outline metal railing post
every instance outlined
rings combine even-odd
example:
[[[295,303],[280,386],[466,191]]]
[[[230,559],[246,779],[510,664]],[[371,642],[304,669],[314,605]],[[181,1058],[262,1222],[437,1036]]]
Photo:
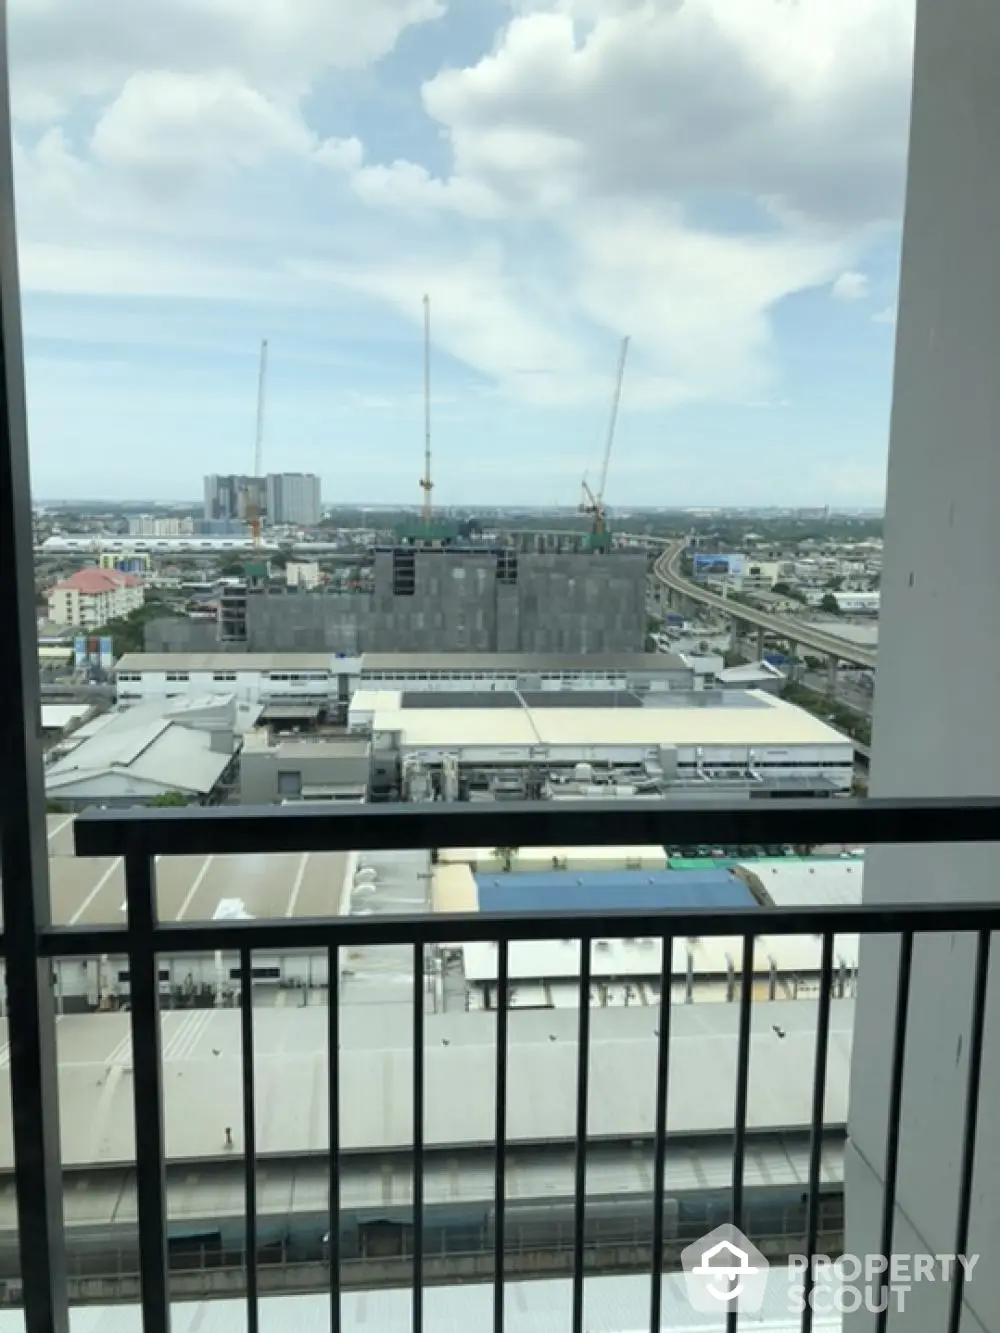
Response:
[[[131,1002],[130,1008],[136,1148],[136,1189],[143,1333],[169,1333],[170,1321],[166,1223],[165,1144],[163,1120],[162,1069],[158,968],[153,936],[156,919],[153,856],[129,852],[125,858],[128,947]]]

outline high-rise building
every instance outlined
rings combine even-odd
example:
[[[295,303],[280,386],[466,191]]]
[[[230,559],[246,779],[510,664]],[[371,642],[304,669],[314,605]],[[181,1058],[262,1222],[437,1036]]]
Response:
[[[265,479],[235,474],[215,474],[204,477],[204,517],[206,521],[221,520],[247,520],[248,502],[255,502],[259,513],[265,513],[267,488]]]
[[[272,525],[315,526],[321,521],[321,494],[320,479],[317,475],[300,473],[268,474],[266,481],[266,511],[268,520]]]
[[[319,523],[321,515],[321,497],[320,478],[314,474],[282,473],[259,478],[234,474],[213,474],[204,478],[204,521],[247,520],[248,501],[271,525],[314,526]]]

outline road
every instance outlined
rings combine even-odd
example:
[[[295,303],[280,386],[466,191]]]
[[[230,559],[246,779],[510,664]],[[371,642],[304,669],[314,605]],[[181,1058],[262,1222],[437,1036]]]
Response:
[[[842,675],[838,675],[835,697],[837,701],[866,717],[871,717],[873,699],[871,694],[860,688],[851,680],[845,679]],[[796,678],[798,682],[824,696],[827,694],[828,680],[825,672],[807,671]]]
[[[788,620],[765,611],[726,599],[688,580],[680,571],[680,561],[687,542],[679,541],[668,547],[654,565],[654,574],[660,582],[698,603],[795,643],[800,651],[804,649],[863,667],[875,668],[877,655],[872,651],[803,622]]]

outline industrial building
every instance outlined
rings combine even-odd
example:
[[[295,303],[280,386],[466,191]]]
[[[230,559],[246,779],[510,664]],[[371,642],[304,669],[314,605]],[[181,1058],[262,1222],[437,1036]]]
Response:
[[[350,731],[371,734],[373,750],[372,796],[376,799],[398,794],[407,800],[659,795],[669,791],[710,796],[715,792],[828,797],[849,791],[853,775],[852,741],[805,711],[758,690],[640,693],[635,692],[495,691],[491,695],[362,689],[352,697],[348,715]]]
[[[492,911],[506,893],[533,894],[538,911],[552,904],[538,898],[539,873],[556,862],[570,881],[596,876],[569,906],[590,905],[598,879],[606,901],[653,893],[662,907],[761,901],[748,1096],[744,1226],[777,1247],[801,1235],[809,1165],[816,1013],[808,940],[766,939],[766,904],[748,876],[770,885],[774,902],[831,889],[861,865],[827,860],[754,861],[720,870],[667,871],[663,848],[520,848],[505,861],[530,873],[528,883],[492,849],[440,850],[437,867],[473,874],[478,907]],[[169,1251],[177,1291],[224,1294],[227,1271],[240,1264],[245,1235],[238,957],[160,957]],[[345,1287],[405,1284],[412,1222],[413,950],[364,947],[340,950],[340,1241]],[[327,955],[325,949],[253,958],[258,1233],[263,1290],[276,1289],[292,1269],[301,1288],[325,1287],[329,1220]],[[134,1297],[137,1267],[127,961],[113,957],[54,960],[70,1276],[79,1300]],[[488,1005],[489,945],[429,949],[424,988],[424,1238],[427,1275],[485,1277],[492,1256],[495,1017]],[[530,957],[512,946],[508,1056],[506,1239],[511,1274],[556,1270],[572,1249],[579,950],[556,940],[546,947],[564,963],[564,1003],[531,1005]],[[593,950],[586,1228],[596,1271],[649,1269],[652,1221],[651,1182],[659,996],[636,975],[633,998],[615,1001],[631,979],[613,976],[630,942]],[[689,942],[675,959],[663,1234],[671,1254],[729,1216],[738,1031],[736,997],[740,960],[735,941]],[[431,876],[424,853],[378,853],[230,857],[161,858],[156,871],[158,915],[167,921],[433,910],[447,886]],[[54,923],[120,922],[125,892],[122,863],[72,857],[72,817],[48,817]],[[834,986],[821,1170],[821,1232],[836,1246],[842,1233],[844,1133],[854,1008],[853,987]],[[0,1283],[18,1276],[13,1194],[3,1190],[0,1202]],[[0,1185],[13,1169],[7,1067],[0,1061]],[[732,955],[710,962],[709,943]]]
[[[242,804],[264,805],[295,800],[318,801],[364,801],[367,796],[370,771],[370,746],[367,738],[352,736],[313,737],[288,741],[275,738],[272,733],[259,731],[247,736],[240,754],[239,798]],[[265,713],[278,711],[283,721],[289,721],[289,709],[279,708]],[[305,707],[302,712],[308,715],[316,711]]]
[[[756,941],[753,960],[756,999],[772,1002],[816,995],[821,965],[821,941],[813,938],[767,938],[766,905],[814,902],[809,892],[816,867],[798,866],[790,878],[779,871],[780,862],[749,862],[735,867],[692,870],[651,869],[648,864],[665,861],[662,849],[627,849],[626,868],[611,868],[582,849],[551,850],[551,870],[524,869],[546,852],[535,848],[513,868],[482,870],[499,859],[496,851],[444,852],[435,868],[432,892],[433,909],[445,912],[595,912],[634,909],[654,912],[700,908],[761,908],[761,932]],[[514,942],[508,947],[509,1007],[554,1010],[579,1007],[581,951],[578,939]],[[590,959],[590,1004],[602,1008],[656,1007],[661,1001],[662,943],[653,938],[596,939]],[[744,965],[741,938],[675,939],[671,963],[672,1003],[734,1002]],[[458,946],[469,1009],[495,1009],[497,1004],[498,950],[493,943],[471,943]],[[858,951],[856,935],[835,940],[836,992],[845,998],[855,991]],[[837,862],[819,862],[819,881],[842,902],[854,890],[860,899],[861,865],[854,866],[854,886],[846,889]],[[632,868],[638,860],[648,863],[643,869]]]
[[[409,1002],[389,1006],[359,1003],[341,1005],[340,1197],[337,1218],[341,1253],[358,1284],[398,1283],[412,1225],[412,1011]],[[236,1263],[245,1239],[239,1011],[166,1012],[163,1016],[164,1126],[171,1262],[178,1269]],[[327,1016],[324,1006],[254,1008],[257,1100],[258,1244],[270,1251],[269,1264],[313,1265],[301,1285],[323,1288],[329,1218]],[[73,1275],[134,1276],[136,1269],[131,1066],[128,1014],[64,1015],[60,1025],[60,1101],[69,1251]],[[425,1014],[423,1175],[425,1263],[438,1263],[449,1276],[492,1255],[495,1022],[490,1013]],[[507,1139],[509,1158],[505,1235],[512,1272],[530,1272],[546,1256],[571,1249],[576,1117],[577,1016],[514,1012],[509,1018]],[[657,1009],[594,1012],[589,1047],[587,1234],[598,1269],[648,1267],[652,1219],[651,1170],[655,1099]],[[680,1006],[673,1014],[664,1225],[666,1243],[682,1246],[729,1216],[732,1107],[739,1045],[734,1007]],[[811,1122],[815,1003],[755,1007],[752,1017],[744,1225],[751,1236],[793,1236],[801,1230]],[[854,1002],[835,1000],[832,1009],[821,1185],[825,1234],[842,1229],[843,1124],[845,1120]],[[7,1190],[0,1211],[0,1277],[17,1275],[13,1197]],[[9,1095],[0,1114],[0,1180],[12,1170]]]
[[[215,653],[129,653],[116,663],[115,675],[119,699],[149,699],[232,692],[243,701],[273,704],[303,702],[331,712],[346,704],[357,690],[387,687],[415,692],[459,691],[486,695],[498,690],[575,690],[584,692],[626,690],[647,693],[692,689],[693,673],[681,658],[665,654],[604,654],[581,656],[506,653],[486,654],[369,654],[353,657],[325,653]]]
[[[45,779],[47,797],[72,811],[95,805],[107,807],[139,805],[166,796],[182,796],[192,803],[219,803],[235,789],[238,755],[244,732],[255,724],[261,712],[259,705],[242,704],[231,694],[188,698],[175,703],[160,701],[100,714],[68,734],[48,751]]]

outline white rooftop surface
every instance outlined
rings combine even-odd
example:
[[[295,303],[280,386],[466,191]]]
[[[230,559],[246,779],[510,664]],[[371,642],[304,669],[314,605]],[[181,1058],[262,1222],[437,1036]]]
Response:
[[[176,654],[130,653],[123,655],[116,664],[115,672],[234,672],[306,670],[330,670],[338,661],[332,653],[190,653]]]
[[[756,878],[776,907],[817,906],[859,906],[862,901],[864,860],[855,856],[843,859],[802,861],[790,859],[759,860],[741,864],[738,869]]]
[[[91,709],[92,705],[85,703],[79,704],[41,704],[41,718],[43,730],[61,730],[71,725],[74,721],[87,716]]]
[[[225,1157],[225,1129],[231,1127],[236,1152],[242,1149],[240,1012],[207,1009],[162,1013],[163,1082],[166,1153],[169,1160],[192,1161]],[[134,1157],[133,1096],[128,1013],[64,1016],[57,1021],[63,1161],[67,1167],[126,1164]],[[254,1012],[258,1152],[263,1158],[328,1150],[327,1009],[315,1006],[293,1009],[261,1008]],[[406,1004],[343,1006],[341,1014],[341,1144],[344,1152],[407,1149],[412,1143],[412,1012]],[[462,1012],[425,1015],[425,1145],[437,1147],[489,1145],[494,1137],[495,1014]],[[507,1141],[517,1144],[567,1141],[575,1135],[578,1019],[574,1011],[512,1011],[509,1017]],[[591,1016],[588,1134],[593,1139],[641,1138],[653,1133],[658,1008],[596,1009]],[[737,1056],[737,1004],[694,1004],[673,1007],[668,1123],[674,1135],[728,1133],[732,1127]],[[801,999],[758,1004],[753,1007],[747,1125],[751,1131],[797,1131],[811,1124],[816,1005]],[[832,1004],[825,1121],[839,1129],[846,1123],[854,1002],[845,998]],[[2,1058],[0,1073],[0,1170],[12,1169],[9,1062]],[[0,1020],[0,1051],[6,1056],[7,1022]]]
[[[554,860],[562,867],[575,869],[666,868],[667,858],[662,845],[622,846],[586,846],[522,847],[515,849],[511,859],[512,870],[552,869]],[[493,848],[456,848],[440,850],[438,854],[439,863],[471,865],[486,873],[503,867]]]
[[[584,1326],[589,1333],[630,1333],[649,1328],[650,1278],[636,1275],[586,1277],[584,1284]],[[509,1333],[561,1333],[572,1326],[572,1282],[566,1278],[505,1283],[504,1329]],[[492,1327],[493,1285],[467,1284],[425,1287],[423,1295],[424,1327],[428,1333],[462,1333]],[[341,1298],[342,1333],[380,1333],[411,1329],[412,1297],[409,1288],[345,1291]],[[330,1327],[330,1293],[262,1298],[259,1302],[260,1333],[322,1333]],[[171,1333],[246,1333],[246,1300],[225,1300],[174,1302],[171,1308]],[[726,1333],[727,1312],[699,1313],[689,1305],[681,1274],[663,1275],[661,1329],[677,1333]],[[802,1316],[796,1313],[789,1288],[801,1280],[777,1266],[770,1271],[763,1309],[752,1317],[744,1315],[739,1323],[763,1333],[800,1333]],[[70,1312],[71,1333],[142,1333],[141,1307],[134,1305],[74,1307]],[[817,1310],[812,1323],[816,1333],[840,1333],[841,1315],[820,1313],[831,1308],[836,1279],[824,1272],[819,1274]],[[1,1310],[0,1333],[21,1333],[26,1327],[22,1310]]]
[[[343,853],[292,853],[271,855],[158,857],[156,863],[157,906],[160,917],[166,921],[213,920],[221,902],[239,898],[250,916],[261,918],[329,916],[337,913],[351,856]],[[53,924],[60,925],[124,924],[124,866],[121,858],[76,858],[73,853],[73,816],[47,816]]]
[[[576,978],[580,976],[580,947],[578,939],[513,941],[508,947],[508,967],[511,980],[537,981]],[[620,979],[660,977],[662,968],[662,942],[658,939],[610,939],[594,942],[591,965],[591,977]],[[671,966],[674,979],[686,977],[690,951],[695,976],[727,976],[731,966],[737,976],[741,973],[742,937],[706,937],[692,942],[680,938],[673,941]],[[801,936],[773,937],[757,936],[754,954],[754,974],[766,978],[773,960],[778,974],[818,973],[821,965],[821,937]],[[498,948],[494,941],[461,944],[466,979],[480,983],[496,982],[498,971]],[[853,934],[834,937],[834,961],[855,968],[859,953],[859,937]],[[669,928],[670,911],[663,913],[664,929]],[[761,929],[765,929],[766,907],[761,914]]]
[[[234,696],[207,696],[165,704],[158,702],[112,711],[78,729],[73,738],[79,742],[63,757],[46,769],[46,789],[54,793],[107,795],[111,797],[143,793],[160,788],[205,795],[211,791],[234,756],[213,746],[210,719],[219,732],[228,722],[234,733],[253,723],[260,712],[260,706],[240,706]]]
[[[407,748],[487,745],[492,747],[535,745],[681,745],[710,744],[760,747],[808,744],[850,746],[840,733],[805,711],[760,690],[743,691],[744,706],[617,708],[424,709],[400,707],[400,692],[359,692],[352,701],[352,714],[373,713],[373,730],[401,732]]]

